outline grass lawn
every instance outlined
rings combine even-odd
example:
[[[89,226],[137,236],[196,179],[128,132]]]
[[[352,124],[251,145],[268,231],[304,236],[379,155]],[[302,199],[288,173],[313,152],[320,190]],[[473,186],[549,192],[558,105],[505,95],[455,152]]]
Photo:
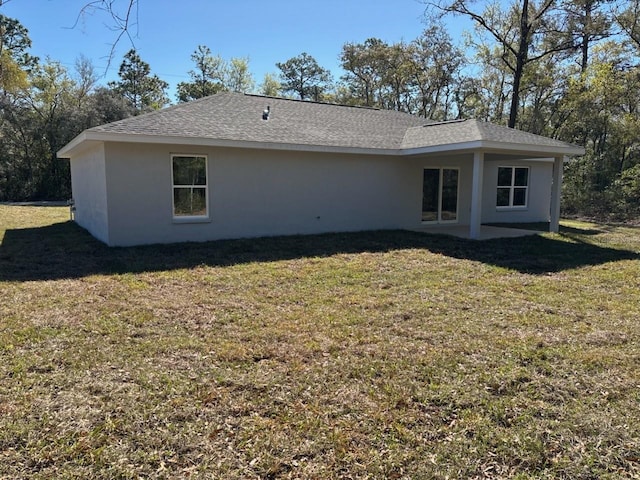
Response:
[[[254,479],[404,479],[534,478],[595,479],[640,478],[640,229],[564,221],[561,233],[481,242],[401,231],[327,235],[108,249],[68,220],[67,208],[0,206],[0,479],[86,479],[187,478]]]

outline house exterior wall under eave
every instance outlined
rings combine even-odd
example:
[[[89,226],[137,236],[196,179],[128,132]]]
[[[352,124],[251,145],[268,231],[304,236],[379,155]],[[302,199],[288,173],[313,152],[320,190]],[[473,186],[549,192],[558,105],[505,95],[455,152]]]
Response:
[[[76,223],[87,230],[95,237],[103,242],[109,244],[107,185],[105,166],[105,152],[103,144],[98,144],[84,150],[77,155],[70,159],[72,194],[75,205],[75,219]]]
[[[358,155],[293,152],[226,148],[108,143],[106,149],[109,207],[109,244],[122,246],[141,244],[212,240],[232,238],[400,228],[412,227],[419,223],[420,205],[415,199],[416,193],[411,185],[420,186],[421,173],[416,177],[416,168],[404,158]],[[171,153],[208,155],[209,221],[196,223],[174,222],[172,215]]]
[[[503,160],[499,161],[493,160],[485,160],[482,207],[482,223],[515,223],[538,222],[548,222],[550,218],[551,189],[553,168],[553,159],[547,160]],[[529,167],[529,188],[526,208],[500,209],[496,208],[497,183],[498,169],[501,166]]]

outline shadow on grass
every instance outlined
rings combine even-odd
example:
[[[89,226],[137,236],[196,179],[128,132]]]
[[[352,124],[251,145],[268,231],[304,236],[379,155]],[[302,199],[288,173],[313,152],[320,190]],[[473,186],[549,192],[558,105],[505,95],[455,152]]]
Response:
[[[133,273],[190,268],[202,265],[223,266],[253,262],[263,262],[310,257],[325,257],[341,253],[384,252],[401,249],[420,249],[456,258],[477,261],[526,273],[541,274],[629,259],[639,259],[640,255],[634,252],[597,246],[569,232],[562,234],[567,239],[535,236],[489,240],[479,242],[441,235],[435,235],[398,230],[261,238],[119,248],[110,248],[99,242],[72,221],[38,228],[7,230],[0,248],[0,281],[53,280],[67,278],[79,278],[96,274]]]

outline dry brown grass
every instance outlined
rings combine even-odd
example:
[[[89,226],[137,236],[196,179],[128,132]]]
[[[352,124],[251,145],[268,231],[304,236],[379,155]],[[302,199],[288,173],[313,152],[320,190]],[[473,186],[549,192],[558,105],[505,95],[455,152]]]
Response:
[[[0,479],[90,478],[425,479],[466,478],[640,478],[640,229],[565,222],[562,234],[479,243],[403,232],[384,232],[108,250],[67,222],[67,209],[0,206],[0,423]]]

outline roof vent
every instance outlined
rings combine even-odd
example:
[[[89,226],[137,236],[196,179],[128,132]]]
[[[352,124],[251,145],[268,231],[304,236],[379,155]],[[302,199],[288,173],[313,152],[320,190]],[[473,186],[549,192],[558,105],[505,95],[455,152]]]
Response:
[[[267,106],[265,110],[264,110],[262,114],[262,118],[263,120],[267,120],[269,119],[270,111],[270,106]]]

